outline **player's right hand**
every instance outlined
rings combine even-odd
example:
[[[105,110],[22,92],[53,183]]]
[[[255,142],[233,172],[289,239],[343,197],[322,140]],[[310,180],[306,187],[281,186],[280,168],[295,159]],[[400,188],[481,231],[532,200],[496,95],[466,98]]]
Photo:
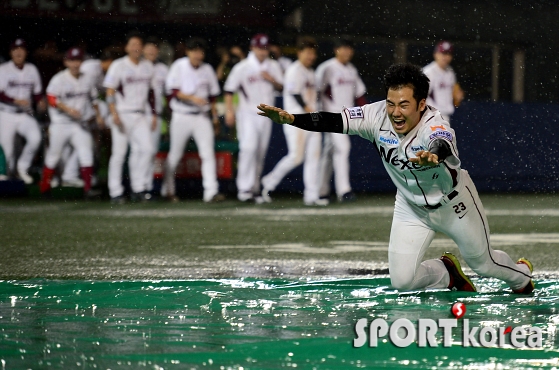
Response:
[[[18,106],[21,107],[26,108],[30,106],[30,102],[29,100],[21,99],[14,99],[13,103]]]
[[[81,116],[81,114],[78,110],[72,109],[70,108],[67,113],[72,118],[76,120],[80,120]]]
[[[113,117],[113,122],[122,133],[124,133],[124,128],[120,119],[119,115],[117,114],[113,114],[112,119]]]
[[[269,118],[273,121],[280,124],[289,124],[293,123],[295,118],[293,115],[282,109],[264,104],[260,104],[257,108],[262,112],[258,112],[259,115],[264,116]]]
[[[207,100],[196,96],[192,96],[191,98],[190,96],[190,100],[195,104],[202,107],[207,105],[208,103],[208,101]]]

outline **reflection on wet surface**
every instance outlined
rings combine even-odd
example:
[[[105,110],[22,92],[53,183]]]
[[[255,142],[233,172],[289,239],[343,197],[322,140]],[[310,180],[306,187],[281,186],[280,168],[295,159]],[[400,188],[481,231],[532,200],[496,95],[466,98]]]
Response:
[[[497,280],[475,280],[481,293],[437,291],[400,294],[389,287],[389,280],[385,277],[364,279],[243,279],[156,281],[65,281],[37,280],[0,282],[0,359],[5,369],[46,367],[71,368],[186,368],[207,366],[213,368],[267,368],[287,367],[341,369],[350,367],[411,366],[415,368],[461,368],[465,365],[520,364],[524,367],[557,367],[559,340],[556,336],[559,323],[559,282],[555,280],[538,280],[536,295],[516,296]],[[419,348],[415,343],[406,348],[397,348],[386,341],[377,348],[353,348],[354,324],[359,318],[384,318],[391,322],[399,318],[406,318],[414,322],[421,318],[451,318],[450,307],[455,300],[465,303],[470,326],[538,326],[543,332],[543,348],[530,350],[495,348],[461,348],[461,331],[455,331],[452,348]]]

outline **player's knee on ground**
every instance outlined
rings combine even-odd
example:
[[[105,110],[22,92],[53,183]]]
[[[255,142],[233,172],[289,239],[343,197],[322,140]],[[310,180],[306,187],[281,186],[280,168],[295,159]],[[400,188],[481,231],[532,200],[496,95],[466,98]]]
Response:
[[[391,285],[394,288],[400,291],[404,291],[411,290],[413,287],[414,279],[414,275],[410,273],[402,273],[394,274],[390,273]]]

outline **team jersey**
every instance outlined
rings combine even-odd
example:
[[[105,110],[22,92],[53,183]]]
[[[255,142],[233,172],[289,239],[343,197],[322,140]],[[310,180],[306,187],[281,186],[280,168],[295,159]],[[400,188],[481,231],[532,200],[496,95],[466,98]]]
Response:
[[[339,113],[345,107],[352,107],[355,103],[355,99],[363,96],[366,92],[366,88],[356,68],[351,63],[343,64],[335,58],[331,58],[318,66],[316,72],[316,82],[320,96],[321,110],[326,112]]]
[[[272,76],[277,83],[283,84],[283,76],[281,68],[278,62],[269,58],[260,63],[254,54],[251,52],[246,59],[236,64],[231,71],[224,85],[224,91],[232,93],[239,91],[239,110],[251,111],[256,113],[258,111],[256,107],[261,103],[273,106],[275,97],[274,92],[275,90],[273,85],[262,77],[262,72],[266,71]]]
[[[173,90],[178,90],[184,94],[189,95],[194,95],[208,101],[210,97],[217,97],[220,93],[220,89],[216,74],[212,67],[208,63],[203,63],[197,68],[193,67],[188,57],[184,57],[177,60],[172,64],[166,79],[166,85],[167,94],[171,94]],[[173,111],[186,114],[195,114],[210,111],[210,105],[208,102],[203,108],[191,102],[184,101],[174,97],[170,102],[170,106]]]
[[[149,90],[154,88],[154,64],[146,60],[141,60],[137,65],[132,62],[128,56],[116,60],[111,64],[104,80],[103,86],[107,88],[111,88],[116,90],[116,107],[117,111],[125,113],[138,112],[145,112],[148,105]]]
[[[101,64],[101,60],[95,59],[84,60],[80,68],[80,72],[86,76],[91,79],[95,87],[99,90],[103,89],[103,85],[104,75]]]
[[[93,118],[95,114],[92,103],[97,95],[97,91],[93,84],[93,81],[83,73],[77,79],[66,69],[56,74],[49,83],[46,90],[49,103],[49,115],[53,123],[85,122]],[[61,103],[80,112],[82,118],[78,121],[72,119],[69,115],[54,107],[57,103]]]
[[[40,76],[36,67],[30,63],[25,63],[22,69],[20,69],[11,61],[9,61],[0,65],[0,92],[10,99],[27,100],[32,103],[33,95],[39,95],[42,91],[42,85]],[[0,101],[0,109],[9,112],[23,112],[23,109],[14,105],[4,101]]]
[[[297,114],[306,113],[301,105],[296,100],[293,95],[300,95],[305,103],[312,111],[316,110],[317,92],[316,94],[315,77],[314,72],[312,68],[306,68],[300,61],[296,61],[286,70],[285,77],[285,83],[283,91],[284,109],[293,114]]]
[[[426,100],[427,104],[436,107],[444,115],[450,116],[454,113],[455,109],[453,101],[453,89],[456,82],[456,77],[454,71],[450,66],[445,70],[441,69],[435,61],[432,62],[423,68],[423,71],[430,80],[428,100]]]
[[[343,125],[343,132],[352,135],[358,135],[372,142],[378,151],[384,166],[399,192],[412,204],[434,206],[441,202],[443,196],[452,192],[460,180],[460,162],[456,145],[455,132],[442,117],[440,112],[431,106],[427,106],[426,110],[417,126],[404,136],[396,133],[387,114],[385,100],[360,107],[346,108],[342,111]],[[452,154],[436,166],[420,166],[409,161],[418,151],[427,150],[434,139],[442,139],[448,142],[451,149]]]

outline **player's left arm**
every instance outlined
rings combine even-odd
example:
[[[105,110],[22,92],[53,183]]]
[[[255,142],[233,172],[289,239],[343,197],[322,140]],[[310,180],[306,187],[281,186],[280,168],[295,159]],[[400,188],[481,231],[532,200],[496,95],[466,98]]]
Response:
[[[292,114],[280,108],[271,106],[264,104],[260,104],[257,108],[260,110],[259,115],[267,117],[279,124],[288,124],[308,131],[321,132],[343,133],[343,121],[341,113],[319,112],[303,114]]]
[[[275,90],[282,92],[283,90],[283,74],[280,67],[279,63],[276,62],[275,64],[272,64],[272,68],[270,71],[270,73],[266,72],[267,71],[262,72],[262,77],[272,84]]]

